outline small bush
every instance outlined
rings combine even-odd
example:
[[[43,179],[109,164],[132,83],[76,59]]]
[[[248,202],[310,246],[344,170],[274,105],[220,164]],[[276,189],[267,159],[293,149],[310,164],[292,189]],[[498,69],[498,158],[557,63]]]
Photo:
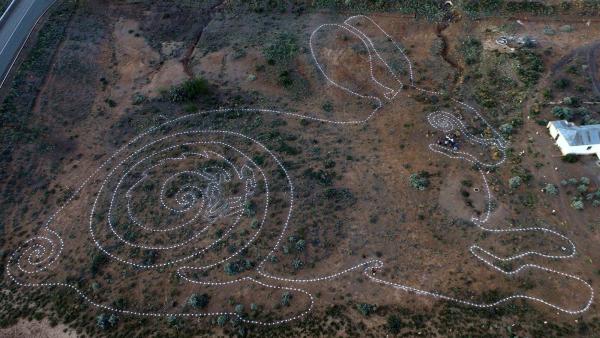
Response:
[[[304,250],[306,246],[306,241],[302,239],[298,240],[295,245],[297,251],[304,251]]]
[[[578,161],[578,156],[574,154],[568,154],[564,156],[563,155],[562,160],[565,162],[570,163],[574,163]]]
[[[552,28],[548,26],[546,26],[545,28],[544,26],[543,32],[545,35],[549,35],[551,36],[556,34],[556,31]]]
[[[572,109],[566,107],[555,106],[552,110],[552,114],[556,117],[562,119],[568,120],[572,119],[574,114],[573,113]]]
[[[292,298],[292,294],[289,292],[287,291],[282,294],[281,301],[280,300],[281,305],[285,306],[289,306]]]
[[[333,110],[333,105],[330,101],[326,101],[322,106],[322,109],[327,112],[332,112]]]
[[[196,294],[193,294],[188,300],[188,304],[196,308],[204,308],[208,305],[210,298],[208,294],[205,293],[200,295]]]
[[[421,172],[411,174],[409,178],[410,185],[414,188],[419,190],[422,191],[426,189],[429,185],[430,184],[429,179],[429,173],[425,171],[419,171]]]
[[[172,327],[178,328],[180,326],[181,322],[180,317],[171,315],[169,316],[167,316],[166,320],[168,325]]]
[[[100,328],[104,330],[114,326],[118,323],[118,318],[115,314],[111,314],[109,315],[105,313],[103,313],[96,317],[96,325]]]
[[[509,186],[511,189],[515,189],[519,187],[522,183],[522,180],[520,176],[514,176],[509,179]]]
[[[559,89],[564,89],[568,87],[569,86],[571,82],[566,78],[561,78],[554,81],[554,86]]]
[[[300,270],[303,266],[303,264],[302,260],[298,259],[294,259],[292,262],[292,266],[294,269],[295,270]]]
[[[389,315],[387,318],[387,328],[391,334],[398,334],[402,328],[403,326],[401,319],[396,315]]]
[[[583,201],[579,198],[573,198],[570,205],[571,205],[571,207],[577,210],[582,210],[584,209],[584,205]]]
[[[365,316],[368,316],[374,312],[376,308],[374,305],[365,303],[359,303],[361,304],[357,304],[357,308],[360,313]]]
[[[502,124],[499,128],[500,132],[507,136],[511,135],[513,132],[513,128],[512,124],[508,123],[504,124]]]
[[[556,185],[549,183],[544,187],[544,192],[547,194],[555,196],[556,195],[558,195],[558,189]]]
[[[186,81],[180,85],[172,87],[169,92],[162,94],[169,100],[173,102],[180,102],[191,101],[207,95],[211,92],[208,82],[202,78],[198,77]]]
[[[228,320],[228,316],[226,315],[221,315],[217,317],[217,324],[221,327],[225,326]]]

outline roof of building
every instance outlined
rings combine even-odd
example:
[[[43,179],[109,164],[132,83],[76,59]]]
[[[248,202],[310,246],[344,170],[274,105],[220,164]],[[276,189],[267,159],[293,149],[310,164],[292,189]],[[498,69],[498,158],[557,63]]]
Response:
[[[600,144],[600,124],[578,126],[565,120],[550,121],[549,124],[553,125],[565,139],[570,146],[593,145]]]

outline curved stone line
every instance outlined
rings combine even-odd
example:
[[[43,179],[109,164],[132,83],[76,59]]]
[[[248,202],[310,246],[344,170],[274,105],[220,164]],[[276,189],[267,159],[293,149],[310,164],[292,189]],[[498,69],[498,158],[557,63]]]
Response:
[[[201,316],[224,315],[236,316],[244,322],[262,325],[276,325],[301,318],[313,309],[314,297],[303,289],[271,285],[257,280],[251,277],[244,277],[228,282],[204,282],[191,279],[184,274],[183,270],[207,269],[222,263],[235,256],[237,253],[214,264],[203,267],[184,266],[177,269],[177,274],[190,283],[206,285],[227,285],[244,281],[249,281],[270,288],[301,292],[309,296],[311,304],[307,310],[296,316],[272,322],[264,322],[245,319],[236,313],[228,312],[193,313],[161,313],[141,312],[117,309],[95,302],[75,286],[64,283],[22,283],[9,269],[15,263],[20,271],[27,274],[40,273],[55,263],[62,252],[64,244],[58,233],[50,229],[50,225],[61,212],[101,170],[133,144],[147,135],[185,119],[218,112],[225,113],[234,111],[267,113],[328,123],[343,125],[367,123],[382,106],[384,101],[378,97],[358,93],[330,79],[319,62],[314,49],[314,40],[316,33],[325,27],[335,27],[343,29],[357,37],[367,49],[371,80],[385,91],[384,96],[388,101],[394,99],[404,86],[430,94],[443,95],[443,93],[420,88],[414,85],[412,64],[402,49],[391,36],[384,31],[374,20],[361,15],[348,18],[343,25],[335,24],[325,24],[316,28],[311,35],[309,41],[311,54],[318,69],[328,82],[337,88],[351,95],[361,98],[375,101],[377,105],[365,119],[335,120],[320,118],[305,114],[268,109],[217,109],[179,117],[152,128],[135,137],[103,162],[49,218],[44,225],[44,230],[58,238],[58,246],[50,237],[37,236],[28,240],[12,254],[6,270],[9,277],[17,284],[24,286],[60,286],[72,289],[93,306],[119,313],[152,317],[165,316],[197,317]],[[579,277],[533,264],[526,264],[512,271],[504,271],[483,255],[502,261],[510,261],[530,255],[556,259],[570,258],[576,255],[575,244],[564,235],[552,230],[539,227],[508,229],[489,229],[482,225],[488,220],[491,210],[491,195],[484,172],[480,170],[488,196],[488,205],[485,218],[481,219],[473,218],[474,223],[482,230],[493,232],[540,231],[549,233],[568,241],[572,249],[569,255],[552,255],[531,251],[507,257],[500,257],[475,245],[470,247],[470,252],[485,264],[507,275],[512,275],[526,269],[537,269],[573,279],[582,283],[590,290],[590,298],[586,305],[580,309],[574,310],[565,309],[542,299],[525,295],[513,295],[488,304],[475,303],[455,298],[438,293],[379,279],[368,273],[373,268],[383,268],[383,261],[376,259],[370,259],[341,271],[329,275],[302,279],[294,279],[270,275],[263,270],[265,261],[277,251],[287,230],[293,208],[293,198],[294,188],[289,174],[278,158],[267,148],[258,141],[237,132],[209,130],[211,131],[190,131],[172,134],[171,136],[202,132],[221,133],[244,138],[257,144],[272,157],[285,174],[290,190],[289,208],[288,213],[276,242],[267,256],[261,261],[256,270],[261,276],[286,283],[309,283],[330,280],[363,267],[363,272],[371,281],[409,292],[481,308],[493,307],[513,299],[520,298],[539,302],[563,312],[573,314],[584,312],[589,308],[594,296],[594,290],[590,285]],[[370,22],[383,34],[388,38],[407,62],[410,75],[410,83],[404,84],[381,55],[372,40],[351,21],[364,18]],[[453,98],[449,99],[470,111],[485,123],[496,137],[491,139],[485,139],[466,133],[470,142],[496,147],[503,152],[504,156],[501,162],[487,166],[494,167],[504,162],[507,143],[474,107]],[[381,83],[375,76],[373,69],[375,57],[382,62],[399,85],[399,89],[394,89]],[[441,149],[430,146],[431,150],[451,158],[456,158],[486,166],[469,153],[453,151],[449,153]],[[454,121],[443,112],[438,112],[444,115],[438,117],[451,119],[447,121],[437,119],[429,120],[433,127],[450,130]],[[143,149],[166,139],[168,135],[150,143],[139,149],[115,166],[108,176],[128,159],[140,153]],[[268,181],[260,168],[245,154],[241,153],[260,171],[264,178],[266,189],[266,200],[268,201]],[[21,260],[25,256],[30,266],[42,266],[33,270],[27,270],[21,266]],[[268,202],[266,203],[260,230],[265,220]],[[457,127],[466,131],[466,126],[459,120]],[[261,231],[257,231],[250,243],[256,238]],[[92,221],[93,211],[90,215],[90,232]],[[49,243],[50,250],[41,243]],[[114,258],[109,252],[103,251],[108,255]],[[94,239],[97,245],[102,249],[98,242]]]

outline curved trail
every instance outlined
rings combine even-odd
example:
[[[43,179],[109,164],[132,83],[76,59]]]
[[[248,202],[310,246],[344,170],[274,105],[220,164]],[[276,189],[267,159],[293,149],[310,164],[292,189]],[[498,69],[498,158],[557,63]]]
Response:
[[[553,230],[541,227],[499,229],[485,226],[491,215],[492,196],[484,169],[479,169],[487,196],[486,209],[481,217],[471,219],[481,231],[493,234],[504,233],[533,232],[549,234],[569,243],[570,251],[562,256],[536,251],[529,251],[503,257],[474,244],[468,249],[473,256],[487,266],[505,275],[515,275],[528,270],[539,270],[580,283],[589,296],[586,303],[574,308],[565,308],[541,298],[520,294],[515,294],[490,303],[477,303],[436,292],[380,278],[373,271],[383,268],[384,262],[378,259],[368,259],[336,272],[310,278],[292,278],[274,275],[265,271],[265,264],[278,253],[288,230],[294,207],[294,185],[287,170],[278,156],[257,140],[235,131],[194,129],[187,124],[208,114],[238,112],[272,114],[340,125],[353,125],[366,123],[388,102],[396,98],[404,87],[439,96],[440,92],[423,89],[414,85],[412,63],[398,43],[373,20],[365,16],[352,16],[342,24],[323,24],[315,29],[309,39],[310,50],[316,66],[328,83],[349,95],[374,102],[374,109],[363,119],[336,120],[271,109],[219,109],[182,116],[152,128],[135,137],[115,152],[85,179],[65,203],[59,207],[45,223],[41,234],[26,241],[11,255],[5,272],[18,285],[36,287],[65,287],[73,290],[86,301],[98,308],[128,315],[157,317],[166,316],[195,317],[224,315],[237,317],[243,322],[261,325],[277,325],[303,317],[313,309],[315,300],[311,293],[293,285],[328,281],[355,271],[362,271],[369,281],[403,291],[480,308],[490,308],[515,299],[525,299],[544,304],[564,313],[577,314],[588,310],[594,298],[594,291],[588,283],[579,277],[536,264],[525,264],[511,271],[504,270],[498,263],[512,261],[528,256],[534,256],[555,260],[573,258],[576,254],[575,244],[565,236]],[[96,180],[100,181],[89,216],[89,234],[96,247],[113,260],[140,269],[150,269],[167,266],[177,266],[176,274],[188,283],[209,286],[230,285],[244,281],[268,288],[299,292],[308,297],[309,306],[299,314],[270,322],[249,319],[234,312],[146,312],[118,309],[95,301],[84,291],[69,283],[28,283],[20,276],[38,274],[56,266],[65,246],[61,236],[51,227],[57,217],[89,183]],[[253,159],[251,152],[259,152],[282,172],[287,185],[288,209],[275,243],[254,269],[257,274],[228,281],[205,281],[189,276],[189,271],[206,271],[233,261],[262,234],[270,206],[270,178]],[[330,28],[340,29],[358,38],[367,50],[371,81],[384,93],[382,98],[357,92],[334,81],[320,62],[314,46],[317,36],[322,30]],[[433,128],[447,134],[459,130],[470,144],[499,151],[503,156],[495,162],[483,161],[469,152],[451,149],[435,144],[428,145],[431,151],[452,158],[466,161],[484,168],[495,168],[506,160],[507,143],[476,109],[451,97],[452,102],[476,116],[492,131],[493,137],[489,138],[471,134],[467,126],[459,119],[450,113],[439,111],[429,114],[426,118]],[[159,195],[161,208],[182,216],[195,209],[193,214],[179,225],[164,227],[148,225],[135,214],[135,191],[156,174],[164,171],[169,176],[161,182]],[[367,32],[361,29],[364,24],[371,25],[391,43],[404,61],[409,77],[404,83],[397,72],[386,61]],[[228,254],[198,266],[185,262],[205,253],[228,238],[237,229],[245,229],[250,234],[243,246]],[[109,239],[135,248],[152,249],[174,253],[175,258],[157,263],[140,263],[132,260],[121,252],[111,251]],[[128,239],[119,235],[112,211],[122,198],[127,200],[128,218],[147,235],[140,238]],[[153,237],[183,228],[200,220],[208,224],[185,240],[160,246],[148,241]],[[198,243],[200,236],[205,234],[217,220],[228,220],[228,226],[216,239]],[[260,202],[262,216],[253,223],[243,217],[243,206],[257,198]],[[191,163],[212,161],[220,161],[224,166],[176,170],[169,166],[173,163]],[[384,66],[394,83],[386,83],[375,75],[374,67],[377,63]],[[109,205],[105,224],[101,226],[94,221],[101,213],[104,194]],[[201,184],[176,185],[172,196],[167,193],[180,177],[192,177]],[[241,183],[242,192],[230,197],[226,186],[233,182]],[[246,151],[236,144],[240,142],[251,146],[253,150]],[[186,126],[183,131],[176,131],[179,124]],[[259,187],[265,196],[256,195]],[[125,190],[124,198],[119,195],[119,190]],[[107,237],[101,233],[102,229],[111,236]],[[179,251],[190,246],[189,251]],[[125,187],[132,180],[131,187]]]

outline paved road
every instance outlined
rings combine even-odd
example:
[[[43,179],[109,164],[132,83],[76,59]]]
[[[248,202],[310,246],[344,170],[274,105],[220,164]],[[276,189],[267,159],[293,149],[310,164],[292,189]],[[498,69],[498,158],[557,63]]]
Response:
[[[39,19],[56,0],[15,0],[9,11],[5,14],[0,23],[0,87],[2,86],[16,58],[20,52],[23,46]]]

